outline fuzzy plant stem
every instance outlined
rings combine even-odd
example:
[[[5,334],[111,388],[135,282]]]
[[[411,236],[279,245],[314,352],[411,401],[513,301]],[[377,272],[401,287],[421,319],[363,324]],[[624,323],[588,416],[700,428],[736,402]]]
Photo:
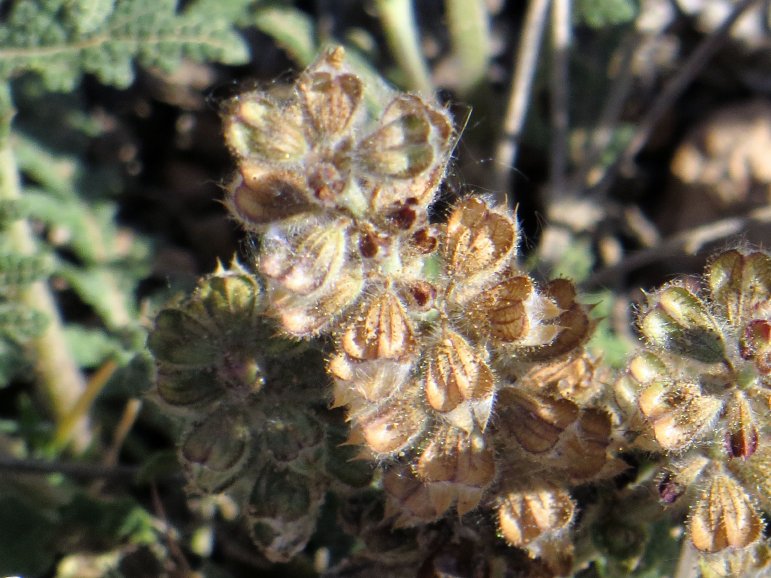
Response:
[[[422,53],[413,7],[411,0],[376,0],[375,6],[386,36],[387,43],[396,61],[406,76],[409,88],[428,94],[434,90],[428,67]]]
[[[447,24],[452,42],[453,55],[457,62],[458,70],[457,88],[459,96],[464,97],[474,90],[484,80],[487,70],[491,52],[490,42],[489,19],[485,0],[446,0]]]
[[[45,315],[47,323],[44,333],[29,342],[28,347],[31,354],[36,380],[37,393],[58,426],[70,413],[86,389],[86,381],[72,355],[64,335],[63,325],[54,298],[46,281],[37,281],[21,291],[20,299],[23,304]],[[21,197],[20,177],[9,137],[6,133],[0,140],[0,200],[14,200]],[[11,224],[8,229],[9,249],[24,255],[34,255],[37,251],[37,241],[27,220],[18,220]],[[85,450],[92,438],[87,415],[81,415],[71,424],[69,440],[74,451],[79,453]]]
[[[511,174],[516,162],[520,142],[529,104],[531,100],[531,91],[547,14],[551,0],[530,0],[521,32],[520,41],[515,54],[516,70],[513,77],[508,98],[508,103],[503,123],[503,129],[495,153],[495,180],[494,187],[497,195],[504,201],[511,188]]]

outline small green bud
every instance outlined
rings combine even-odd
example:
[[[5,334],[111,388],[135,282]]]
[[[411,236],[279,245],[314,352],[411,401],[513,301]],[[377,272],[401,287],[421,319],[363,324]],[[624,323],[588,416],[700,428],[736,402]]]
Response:
[[[180,457],[192,485],[205,493],[219,493],[228,488],[242,472],[249,461],[251,432],[247,424],[247,418],[243,413],[235,409],[218,409],[203,420],[192,425],[185,436],[180,449]]]
[[[290,469],[277,469],[275,465],[269,463],[260,472],[250,495],[247,508],[247,522],[251,537],[267,558],[274,562],[287,562],[304,548],[314,531],[318,515],[323,499],[323,491],[315,486],[313,480]]]
[[[323,459],[324,447],[324,430],[321,424],[312,417],[308,412],[301,409],[271,407],[266,412],[266,417],[262,427],[261,437],[265,448],[275,461],[287,465],[298,472],[310,474],[318,469],[317,464]]]

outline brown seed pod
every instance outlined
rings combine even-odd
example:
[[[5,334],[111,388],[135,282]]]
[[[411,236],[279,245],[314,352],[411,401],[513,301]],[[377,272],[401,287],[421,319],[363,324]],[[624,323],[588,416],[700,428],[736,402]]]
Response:
[[[516,440],[522,449],[531,454],[539,454],[551,450],[558,442],[561,434],[579,417],[579,407],[571,401],[529,391],[513,387],[502,389],[498,396],[497,406],[501,416],[499,427],[502,432]]]
[[[433,521],[443,515],[449,506],[442,508],[443,504],[436,504],[430,494],[429,486],[417,479],[407,466],[398,466],[388,469],[383,475],[383,487],[387,499],[386,503],[385,518],[397,517],[394,526],[399,527],[418,525]]]
[[[491,209],[480,197],[468,197],[456,205],[448,220],[444,252],[449,274],[460,282],[453,286],[452,291],[455,300],[461,303],[478,293],[479,289],[494,280],[508,264],[515,255],[518,241],[518,225],[504,210]]]
[[[498,522],[501,534],[510,545],[517,547],[526,547],[541,538],[555,536],[563,532],[571,525],[575,512],[575,504],[566,490],[551,482],[530,480],[531,483],[523,484],[507,489],[498,500]]]
[[[553,454],[555,469],[563,470],[571,483],[578,484],[593,479],[610,478],[625,470],[627,466],[622,460],[612,459],[608,454],[608,450],[611,440],[611,418],[607,412],[598,408],[584,408],[571,429],[561,439]]]
[[[737,457],[746,459],[753,455],[757,449],[758,445],[759,434],[749,402],[744,393],[736,390],[726,403],[723,417],[728,427],[725,436],[725,448],[729,458]]]
[[[529,361],[549,361],[566,356],[578,350],[589,339],[596,325],[589,319],[588,310],[584,305],[576,302],[576,292],[574,284],[566,279],[557,279],[550,282],[543,291],[547,305],[540,305],[542,324],[541,332],[543,336],[538,346],[529,348],[523,357]],[[559,313],[553,314],[553,307],[548,305],[549,301],[553,302],[558,309]]]
[[[702,552],[713,553],[728,549],[738,549],[745,548],[756,542],[762,535],[764,525],[760,516],[743,488],[729,475],[723,472],[718,472],[709,477],[707,488],[702,491],[691,512],[689,520],[689,536],[694,546]]]
[[[426,398],[430,406],[438,412],[446,413],[452,411],[465,402],[470,402],[473,418],[480,430],[484,430],[489,414],[495,383],[494,375],[486,362],[482,351],[476,349],[460,334],[445,326],[442,331],[438,343],[425,354],[422,382]],[[468,427],[473,424],[464,424]]]
[[[298,80],[297,87],[307,123],[313,128],[313,139],[324,140],[337,137],[349,130],[360,108],[363,92],[363,83],[354,75],[342,70],[344,51],[340,46],[325,55],[307,70]]]
[[[245,229],[260,232],[269,223],[286,219],[305,213],[311,209],[304,179],[293,171],[278,171],[267,169],[260,164],[244,161],[240,167],[240,172],[228,186],[225,204],[231,214]]]
[[[407,386],[396,395],[375,407],[363,408],[354,414],[349,416],[353,423],[349,442],[365,446],[377,456],[392,455],[400,452],[413,445],[425,430],[429,423],[429,418],[419,398],[419,390],[415,387]]]
[[[531,298],[535,290],[534,284],[528,276],[518,276],[506,280],[481,293],[478,307],[480,320],[493,338],[505,342],[515,342],[521,340],[527,336],[531,328],[531,320],[528,315],[528,307],[527,300]]]
[[[343,353],[338,353],[331,358],[328,365],[328,372],[334,380],[332,407],[348,406],[350,411],[354,414],[361,409],[368,409],[398,394],[410,378],[413,364],[411,359],[404,362],[396,362],[388,360],[378,360],[362,362],[352,359]]]
[[[493,480],[495,473],[495,464],[492,449],[485,443],[485,439],[480,434],[471,434],[450,426],[445,426],[433,433],[429,442],[423,450],[414,467],[415,475],[427,485],[429,497],[436,511],[446,511],[455,501],[458,514],[462,516],[473,509],[479,504],[485,489]]]
[[[703,435],[718,417],[723,405],[720,399],[702,394],[699,386],[691,383],[661,381],[657,380],[645,387],[639,395],[639,408],[652,428],[656,440],[663,449],[677,451],[686,448]]]
[[[353,359],[362,360],[387,359],[398,361],[414,356],[416,348],[416,339],[411,323],[399,298],[390,290],[386,290],[368,301],[363,305],[358,316],[344,329],[341,341],[342,350]]]
[[[597,379],[598,366],[597,361],[584,351],[581,355],[555,361],[551,363],[534,365],[523,375],[518,380],[520,387],[533,391],[540,391],[555,398],[562,398],[567,399],[579,405],[584,405],[602,392],[603,386],[601,379]]]

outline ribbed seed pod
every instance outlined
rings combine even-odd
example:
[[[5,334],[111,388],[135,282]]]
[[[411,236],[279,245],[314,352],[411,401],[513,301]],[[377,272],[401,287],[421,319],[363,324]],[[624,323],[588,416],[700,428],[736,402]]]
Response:
[[[378,198],[374,208],[380,211],[398,202],[413,199],[421,210],[425,210],[431,201],[441,180],[451,148],[452,122],[448,113],[415,95],[399,94],[385,108],[378,127],[359,142],[355,154],[358,171],[370,182],[377,183],[385,181],[386,187],[373,186],[373,197]]]
[[[248,501],[246,515],[248,528],[253,541],[270,561],[280,563],[287,562],[304,549],[315,529],[319,511],[323,503],[324,489],[317,486],[315,480],[288,469],[279,469],[273,464],[269,463],[259,472]]]
[[[495,475],[495,464],[492,450],[481,434],[470,434],[450,426],[444,426],[432,434],[429,441],[414,465],[415,476],[426,484],[429,498],[435,511],[444,512],[455,503],[458,515],[462,516],[477,507],[487,486],[491,484]]]
[[[250,92],[239,95],[227,103],[223,116],[224,134],[226,142],[234,156],[240,159],[251,159],[263,163],[275,163],[289,167],[296,166],[309,151],[311,146],[305,135],[303,112],[296,102],[274,98],[262,92]]]
[[[437,343],[425,353],[422,384],[428,404],[452,425],[469,432],[476,428],[484,432],[490,415],[495,388],[494,376],[485,358],[485,352],[480,348],[475,348],[462,336],[447,326],[443,326]]]
[[[566,574],[572,564],[572,545],[567,537],[567,531],[573,521],[575,513],[575,505],[567,491],[552,482],[544,480],[521,479],[517,485],[508,487],[501,492],[497,506],[499,530],[504,539],[512,546],[523,548],[532,556],[541,558],[560,574]]]
[[[255,393],[262,385],[262,377],[258,362],[260,336],[266,336],[269,331],[260,316],[263,312],[262,291],[256,280],[235,263],[231,271],[220,267],[216,272],[200,281],[197,290],[188,301],[179,306],[162,310],[156,319],[154,328],[148,338],[148,347],[155,357],[158,366],[157,391],[160,398],[171,407],[202,410],[223,398],[241,399]],[[254,335],[253,340],[244,340],[243,335]]]
[[[701,390],[697,384],[682,382],[671,382],[656,380],[645,387],[639,394],[639,407],[652,429],[656,440],[662,448],[669,450],[681,450],[686,448],[709,431],[714,421],[718,417],[723,403],[717,398],[700,394]]]
[[[398,361],[408,359],[414,356],[416,348],[416,339],[411,322],[399,298],[388,289],[377,295],[363,306],[359,315],[344,330],[341,340],[342,350],[352,359],[364,361],[377,359]]]
[[[408,466],[397,466],[388,469],[383,475],[383,488],[386,494],[387,503],[384,518],[396,518],[394,527],[405,527],[423,524],[437,519],[445,513],[446,509],[442,503],[437,504],[431,497],[429,486],[416,478]]]
[[[447,222],[444,256],[450,278],[454,280],[449,291],[453,301],[462,304],[470,300],[485,286],[489,286],[508,265],[516,254],[519,237],[517,222],[503,209],[491,209],[484,200],[478,197],[468,197],[456,205]]]
[[[744,489],[729,475],[722,471],[718,471],[708,477],[707,485],[697,498],[689,518],[689,536],[694,546],[702,552],[713,553],[725,550],[746,548],[756,542],[762,535],[764,524],[758,512]]]

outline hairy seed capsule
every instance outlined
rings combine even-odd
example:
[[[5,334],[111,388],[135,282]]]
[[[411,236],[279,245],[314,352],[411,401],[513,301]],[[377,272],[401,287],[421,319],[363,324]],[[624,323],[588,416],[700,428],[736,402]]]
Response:
[[[400,300],[389,289],[366,303],[360,315],[344,331],[341,342],[343,351],[354,359],[363,360],[385,359],[400,360],[410,357],[415,353],[416,342],[411,323]]]
[[[399,452],[412,444],[423,432],[428,424],[428,418],[422,406],[415,398],[415,392],[407,391],[375,408],[355,416],[351,437],[351,443],[363,443],[377,455],[392,454]]]
[[[729,458],[738,457],[744,459],[748,458],[754,454],[757,448],[759,435],[750,405],[744,394],[740,392],[735,392],[725,405],[724,418],[728,427],[725,436],[725,448]]]
[[[436,511],[446,511],[455,501],[458,514],[462,516],[477,506],[482,497],[485,487],[492,482],[495,472],[495,464],[492,450],[486,446],[484,438],[478,434],[469,434],[454,427],[444,427],[434,435],[423,451],[414,468],[417,477],[428,484],[429,496]]]
[[[673,354],[708,363],[720,362],[724,359],[725,349],[718,326],[710,314],[704,302],[686,288],[674,286],[660,291],[651,297],[652,307],[640,318],[640,327],[648,342]]]
[[[322,141],[339,136],[349,129],[360,107],[363,91],[363,86],[360,80],[352,74],[324,71],[317,71],[311,69],[298,80],[298,89],[307,119],[314,132],[313,138]]]
[[[418,96],[401,94],[396,97],[387,107],[383,114],[380,127],[373,133],[362,140],[359,144],[358,151],[359,163],[365,171],[377,177],[407,179],[416,177],[431,167],[436,161],[434,140],[434,117],[429,114],[429,107]]]
[[[337,281],[347,259],[347,222],[343,220],[309,219],[301,228],[272,226],[265,235],[259,258],[259,271],[293,294],[306,295],[325,289]]]
[[[302,112],[296,104],[277,102],[259,91],[240,95],[234,99],[226,106],[223,123],[226,142],[235,156],[240,158],[253,159],[259,162],[291,164],[301,160],[310,148],[304,134]]]
[[[290,218],[308,211],[311,207],[305,181],[299,174],[289,171],[274,171],[250,162],[243,162],[240,168],[240,173],[229,186],[225,202],[230,214],[247,229],[260,232],[264,226],[270,223]]]
[[[218,410],[192,426],[185,436],[180,449],[180,456],[190,481],[196,488],[205,493],[217,493],[223,491],[235,481],[247,464],[250,454],[249,446],[251,434],[244,414],[236,410]]]
[[[297,299],[296,295],[278,292],[274,295],[273,308],[281,326],[288,334],[302,338],[310,337],[335,326],[341,313],[354,303],[364,289],[364,281],[361,268],[348,267],[341,272],[338,280],[327,290],[306,298]]]
[[[498,521],[501,534],[510,545],[517,547],[524,547],[547,534],[554,534],[568,527],[572,522],[575,511],[575,504],[565,490],[550,482],[542,482],[535,485],[510,490],[500,499],[498,507]]]
[[[669,383],[665,381],[655,381],[646,387],[639,396],[639,407],[652,427],[656,440],[664,449],[676,451],[686,448],[695,441],[707,430],[717,417],[722,407],[722,401],[711,396],[702,395],[698,386],[690,383]]]
[[[763,530],[763,522],[743,488],[728,475],[717,473],[711,477],[708,485],[701,494],[692,511],[689,522],[689,535],[694,546],[702,552],[713,553],[730,548],[745,548],[759,539]]]
[[[449,412],[465,401],[482,401],[492,396],[494,392],[494,377],[491,370],[481,355],[459,334],[448,328],[444,328],[440,342],[427,353],[423,380],[426,398],[431,407],[440,412]]]
[[[504,213],[494,211],[479,197],[470,197],[457,204],[448,220],[445,254],[450,274],[457,279],[462,280],[462,284],[456,291],[466,287],[473,288],[482,286],[492,279],[506,267],[516,250],[518,239],[518,229],[514,220]]]
[[[392,467],[383,474],[383,488],[387,497],[386,509],[384,518],[398,517],[393,526],[399,527],[417,525],[435,520],[445,513],[446,509],[437,509],[435,504],[430,495],[430,491],[428,486],[414,477],[406,466]]]
[[[720,254],[709,263],[705,274],[712,296],[720,311],[734,327],[740,327],[743,321],[754,317],[753,313],[762,305],[771,301],[771,257],[761,252],[753,252],[746,254],[737,250],[730,250]]]
[[[515,388],[505,388],[500,392],[497,403],[502,415],[500,426],[513,436],[524,450],[533,454],[539,454],[550,450],[556,445],[562,432],[578,419],[579,410],[576,404],[566,399],[559,399]]]

